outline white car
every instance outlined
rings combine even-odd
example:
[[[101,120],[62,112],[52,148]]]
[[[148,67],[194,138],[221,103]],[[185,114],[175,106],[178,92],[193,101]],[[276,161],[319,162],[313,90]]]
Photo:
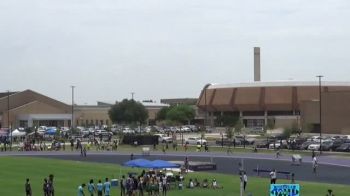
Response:
[[[123,127],[122,132],[126,134],[131,134],[135,133],[135,131],[127,127],[125,128],[124,129]]]
[[[179,129],[183,132],[191,132],[191,129],[190,128],[186,126],[183,126]]]
[[[204,145],[208,142],[204,139],[201,139],[197,137],[190,137],[186,140],[185,141],[186,144],[194,145],[203,144],[201,145],[205,144]]]
[[[309,150],[313,150],[318,151],[320,148],[320,144],[310,144],[307,149]]]
[[[161,143],[171,143],[172,141],[172,137],[167,136],[163,134],[155,134],[153,135],[158,136],[158,141]]]

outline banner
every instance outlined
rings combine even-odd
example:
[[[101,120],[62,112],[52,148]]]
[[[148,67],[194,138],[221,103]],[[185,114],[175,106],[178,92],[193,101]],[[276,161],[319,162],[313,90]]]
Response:
[[[300,196],[300,185],[298,184],[271,184],[270,187],[270,196]]]

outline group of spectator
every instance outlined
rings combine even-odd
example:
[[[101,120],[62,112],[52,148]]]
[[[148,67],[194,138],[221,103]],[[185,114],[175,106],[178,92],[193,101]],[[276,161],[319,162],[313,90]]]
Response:
[[[133,173],[129,173],[126,178],[124,174],[119,181],[120,191],[120,196],[135,196],[137,195],[142,196],[146,195],[151,196],[166,196],[172,185],[174,185],[173,189],[174,188],[181,190],[185,188],[193,189],[196,188],[211,188],[215,189],[222,188],[224,187],[218,185],[218,183],[215,178],[210,183],[207,178],[200,182],[196,177],[194,180],[190,179],[189,180],[187,185],[184,184],[184,176],[180,173],[174,177],[172,176],[167,176],[161,171],[148,171],[148,173],[144,169],[140,175]],[[111,183],[107,177],[103,184],[100,179],[95,186],[93,179],[90,180],[88,184],[82,183],[78,188],[78,196],[86,196],[85,192],[92,196],[96,194],[99,196],[110,196],[111,192],[111,186],[118,186],[112,182]],[[85,190],[87,186],[87,192]]]
[[[105,178],[105,182],[103,184],[101,180],[98,180],[98,182],[95,186],[93,179],[90,179],[89,183],[87,185],[87,190],[89,194],[89,195],[94,196],[96,192],[97,196],[110,196],[111,188],[112,185],[108,178]],[[79,186],[78,187],[78,196],[85,196],[85,194],[84,190],[86,186],[86,184],[84,183]]]

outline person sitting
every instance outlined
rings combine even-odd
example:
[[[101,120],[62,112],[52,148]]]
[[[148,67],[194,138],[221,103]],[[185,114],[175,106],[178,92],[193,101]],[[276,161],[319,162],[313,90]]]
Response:
[[[183,189],[183,181],[179,181],[178,185],[178,189],[181,190]]]
[[[326,192],[328,192],[326,196],[334,196],[333,191],[331,189],[327,189],[329,190]]]
[[[213,189],[217,189],[218,187],[216,179],[213,179],[212,183],[212,187]]]
[[[208,180],[206,179],[204,179],[202,185],[203,188],[208,188],[209,184],[208,186]]]
[[[194,180],[194,187],[200,187],[200,184],[198,180],[197,179],[196,177]]]
[[[194,183],[191,178],[189,181],[189,184],[187,188],[193,189],[194,187]]]

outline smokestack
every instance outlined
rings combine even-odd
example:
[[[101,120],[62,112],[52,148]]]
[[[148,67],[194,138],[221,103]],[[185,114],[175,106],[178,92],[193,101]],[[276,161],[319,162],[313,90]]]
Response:
[[[261,75],[260,70],[260,47],[254,47],[254,81],[257,82],[255,81],[259,81],[261,80],[260,73]]]

